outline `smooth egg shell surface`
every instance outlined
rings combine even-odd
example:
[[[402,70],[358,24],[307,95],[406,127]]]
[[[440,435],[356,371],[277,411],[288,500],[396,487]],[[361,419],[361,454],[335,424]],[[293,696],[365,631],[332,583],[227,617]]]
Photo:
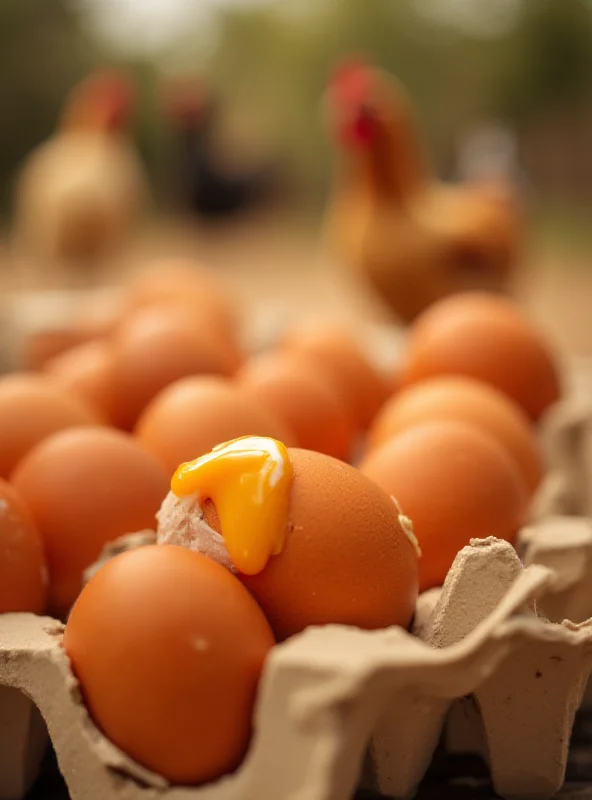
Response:
[[[157,459],[141,447],[130,435],[108,428],[81,428],[58,433],[42,442],[23,459],[12,478],[12,482],[31,512],[44,541],[50,577],[49,596],[50,612],[62,617],[67,613],[82,587],[82,572],[97,559],[104,545],[127,533],[155,528],[155,515],[168,491],[168,476]]]
[[[515,463],[499,443],[489,435],[468,424],[449,420],[437,420],[409,428],[371,453],[361,465],[361,471],[398,500],[404,514],[411,519],[422,553],[419,563],[420,591],[442,585],[457,553],[474,538],[494,537],[512,541],[525,520],[528,498],[524,483]]]
[[[338,391],[347,409],[349,416],[356,428],[363,430],[367,429],[379,408],[388,395],[388,387],[386,381],[366,358],[355,342],[346,332],[332,326],[313,326],[300,330],[296,330],[284,339],[282,344],[285,348],[321,369],[335,391]]]
[[[184,309],[201,318],[225,341],[236,342],[238,331],[238,315],[233,303],[221,285],[210,272],[190,261],[179,259],[164,259],[155,262],[133,277],[127,288],[124,304],[124,313],[130,313],[140,308],[161,307]]]
[[[81,399],[73,395],[59,385],[48,376],[24,373],[2,376],[0,380],[0,477],[8,478],[21,459],[37,444],[56,432],[70,428],[100,424],[98,416],[94,410]]]
[[[469,378],[457,377],[444,377],[426,381],[410,387],[391,398],[380,411],[369,433],[369,452],[377,448],[389,439],[410,427],[430,420],[449,419],[469,423],[490,434],[507,449],[519,468],[531,496],[540,484],[544,471],[543,455],[533,427],[522,409],[505,395],[484,383]]]
[[[14,488],[0,478],[0,614],[16,612],[44,613],[46,603],[48,578],[42,541],[31,514]]]
[[[101,418],[110,423],[114,417],[114,395],[112,361],[109,344],[103,341],[94,341],[76,346],[46,363],[44,370],[48,374],[56,378],[63,387],[71,393],[80,397],[97,411]]]
[[[130,317],[117,332],[111,344],[113,381],[114,385],[114,410],[118,426],[127,430],[133,428],[139,416],[154,397],[167,386],[184,377],[195,375],[230,375],[234,370],[223,345],[213,331],[207,332],[181,312],[174,309],[148,308]]]
[[[521,406],[532,420],[538,420],[544,411],[561,397],[561,381],[555,357],[543,337],[512,302],[503,298],[479,293],[466,293],[440,301],[422,314],[411,330],[402,381],[405,386],[438,376],[459,375],[473,378],[494,386]]]
[[[253,709],[261,670],[274,641],[271,629],[253,598],[230,572],[210,559],[182,548],[163,545],[142,547],[117,556],[105,565],[88,583],[75,604],[65,630],[64,644],[92,717],[107,738],[137,762],[174,783],[190,785],[211,781],[236,768],[245,754],[251,734]]]
[[[278,352],[269,352],[252,358],[238,374],[237,379],[243,389],[254,396],[289,427],[296,437],[299,447],[324,453],[348,461],[352,451],[355,430],[346,411],[345,405],[338,394],[315,366]]]
[[[137,437],[144,447],[159,458],[171,476],[180,464],[195,459],[211,450],[215,445],[246,435],[268,436],[289,444],[295,440],[292,432],[266,408],[254,398],[249,397],[237,384],[222,378],[195,377],[179,381],[169,387],[156,397],[139,420],[136,430]]]
[[[67,328],[43,330],[32,333],[25,342],[21,360],[21,367],[26,370],[42,370],[48,362],[73,348],[86,343],[93,337],[85,327],[73,325]]]

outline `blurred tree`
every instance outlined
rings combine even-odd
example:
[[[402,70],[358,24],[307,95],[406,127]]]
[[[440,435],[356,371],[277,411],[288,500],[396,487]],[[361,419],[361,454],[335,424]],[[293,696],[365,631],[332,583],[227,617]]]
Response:
[[[324,197],[330,177],[334,149],[323,127],[321,100],[329,71],[339,58],[352,52],[365,54],[378,65],[399,76],[412,95],[424,135],[436,168],[445,175],[451,166],[458,133],[482,120],[500,117],[524,131],[562,123],[579,126],[592,94],[592,0],[517,0],[510,27],[481,35],[466,26],[443,22],[440,15],[429,16],[430,0],[311,0],[260,6],[222,7],[206,25],[202,16],[167,53],[158,53],[159,63],[132,62],[101,49],[84,26],[83,7],[78,0],[0,0],[0,108],[4,109],[0,138],[0,202],[6,207],[12,172],[28,151],[53,130],[65,94],[77,79],[98,64],[115,61],[131,70],[139,87],[138,143],[153,171],[166,144],[158,103],[157,70],[168,67],[205,74],[219,92],[223,103],[255,121],[265,141],[274,138],[280,151],[287,153],[293,172],[317,203]],[[544,152],[557,150],[549,134]]]
[[[523,5],[522,12],[514,29],[503,43],[503,56],[499,62],[499,83],[497,97],[492,99],[503,113],[520,123],[542,115],[554,114],[589,104],[592,97],[592,3],[588,0],[538,0]]]
[[[0,129],[0,202],[5,209],[10,196],[10,180],[16,166],[35,145],[52,131],[65,93],[96,62],[97,56],[89,42],[82,36],[76,9],[68,0],[3,0],[0,4],[0,107],[3,111]]]
[[[54,132],[66,96],[73,85],[93,69],[109,63],[124,68],[131,74],[138,91],[136,135],[141,153],[152,168],[156,162],[159,144],[155,90],[157,72],[155,66],[147,62],[126,62],[101,48],[86,29],[81,7],[75,0],[0,0],[0,109],[4,110],[0,132],[0,209],[3,213],[11,206],[12,180],[23,160],[34,147]]]
[[[589,144],[592,132],[592,3],[588,0],[539,0],[524,4],[516,25],[504,41],[497,62],[497,83],[490,102],[518,131],[522,162],[543,205],[551,204],[589,203],[592,198],[592,154]]]
[[[217,45],[208,64],[208,72],[230,101],[248,105],[261,122],[273,127],[293,159],[295,172],[307,182],[314,196],[323,198],[330,176],[332,147],[322,126],[321,99],[328,75],[337,59],[352,53],[363,54],[380,66],[399,76],[412,94],[425,137],[437,167],[446,168],[458,127],[470,122],[476,115],[487,112],[487,99],[491,98],[492,70],[488,67],[496,41],[472,39],[461,31],[448,27],[433,25],[408,2],[373,0],[370,10],[367,0],[319,0],[298,15],[276,8],[227,10],[219,15]]]

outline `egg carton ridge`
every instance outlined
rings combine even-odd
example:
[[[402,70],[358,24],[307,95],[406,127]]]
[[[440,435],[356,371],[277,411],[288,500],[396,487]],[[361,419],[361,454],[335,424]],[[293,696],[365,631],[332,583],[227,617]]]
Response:
[[[20,738],[21,752],[27,753],[34,727],[23,723],[23,713],[32,721],[37,708],[44,719],[72,800],[158,800],[272,800],[305,797],[309,800],[342,800],[353,793],[365,763],[365,781],[393,797],[412,797],[429,763],[453,701],[471,694],[481,709],[495,789],[503,796],[550,796],[562,784],[571,725],[592,665],[592,625],[554,624],[536,616],[531,607],[552,587],[556,573],[540,564],[523,568],[510,545],[493,539],[473,542],[458,555],[442,591],[422,596],[416,617],[416,636],[399,629],[368,632],[342,626],[314,627],[275,648],[264,671],[256,712],[256,731],[249,754],[237,773],[200,788],[176,788],[134,763],[99,734],[86,711],[61,643],[62,627],[52,619],[19,614],[0,617],[0,692],[20,692],[30,699],[5,724],[1,752]],[[24,787],[24,764],[2,759],[0,797],[17,797],[18,782]],[[545,692],[545,719],[541,722],[541,696]]]

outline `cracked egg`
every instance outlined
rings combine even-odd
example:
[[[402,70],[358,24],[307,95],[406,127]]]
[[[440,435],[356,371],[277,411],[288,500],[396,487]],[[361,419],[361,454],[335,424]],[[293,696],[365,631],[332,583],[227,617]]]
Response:
[[[158,542],[179,544],[209,556],[234,571],[262,607],[278,639],[285,639],[311,625],[338,623],[369,629],[409,625],[417,597],[417,552],[396,502],[354,467],[313,451],[285,448],[281,442],[261,437],[245,437],[220,446],[207,455],[179,467],[158,516]]]

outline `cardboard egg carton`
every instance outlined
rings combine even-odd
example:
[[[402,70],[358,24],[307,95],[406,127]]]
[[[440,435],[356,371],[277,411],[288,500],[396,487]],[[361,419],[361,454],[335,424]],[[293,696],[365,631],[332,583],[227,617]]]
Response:
[[[592,371],[587,361],[580,360],[571,366],[568,396],[548,411],[541,425],[540,439],[549,469],[531,507],[531,523],[520,532],[516,545],[518,553],[524,566],[536,565],[548,567],[553,576],[549,590],[537,599],[537,611],[550,622],[586,623],[592,616]],[[453,704],[446,723],[445,741],[448,752],[477,754],[485,758],[487,751],[481,719],[473,698],[465,698]],[[588,681],[581,704],[592,707],[592,681]]]
[[[345,800],[360,782],[390,797],[412,797],[443,735],[450,751],[477,752],[488,761],[495,789],[502,797],[550,797],[563,783],[570,731],[592,669],[592,533],[591,515],[592,457],[592,371],[587,363],[571,363],[568,397],[548,413],[541,434],[550,470],[533,507],[532,524],[521,533],[518,545],[521,562],[512,546],[495,540],[476,541],[459,553],[443,588],[420,596],[412,635],[397,629],[370,633],[338,626],[313,629],[275,648],[265,670],[256,711],[256,732],[248,758],[235,774],[200,788],[173,788],[126,757],[101,735],[87,714],[60,641],[63,628],[54,620],[26,615],[0,616],[0,800],[22,800],[37,775],[44,751],[51,741],[73,800],[301,800]],[[401,355],[401,332],[391,327],[368,329],[364,341],[382,367],[391,368]],[[111,545],[101,559],[154,540],[150,531]],[[251,350],[268,345],[275,336],[274,319],[251,333]],[[17,317],[24,331],[23,316],[12,309],[2,317],[3,328],[13,330]],[[13,347],[2,362],[14,367]]]
[[[504,797],[550,797],[563,782],[571,726],[592,667],[592,623],[552,623],[536,614],[534,604],[552,592],[558,576],[550,567],[534,564],[523,567],[514,549],[504,541],[475,540],[459,554],[441,591],[429,591],[419,599],[413,634],[397,629],[369,632],[341,626],[312,628],[273,649],[263,674],[255,716],[256,730],[249,754],[238,771],[213,784],[197,788],[168,787],[164,780],[134,763],[103,737],[89,718],[60,640],[64,628],[54,620],[21,613],[0,617],[0,798],[22,798],[34,776],[40,760],[45,732],[38,719],[41,712],[72,800],[194,800],[297,800],[344,800],[360,782],[392,797],[412,797],[426,771],[454,702],[467,696],[480,711],[483,752],[487,752],[495,790]]]
[[[551,408],[543,420],[540,432],[540,440],[548,468],[547,474],[533,504],[530,517],[535,521],[555,516],[589,516],[592,512],[592,384],[588,390],[581,388]]]

